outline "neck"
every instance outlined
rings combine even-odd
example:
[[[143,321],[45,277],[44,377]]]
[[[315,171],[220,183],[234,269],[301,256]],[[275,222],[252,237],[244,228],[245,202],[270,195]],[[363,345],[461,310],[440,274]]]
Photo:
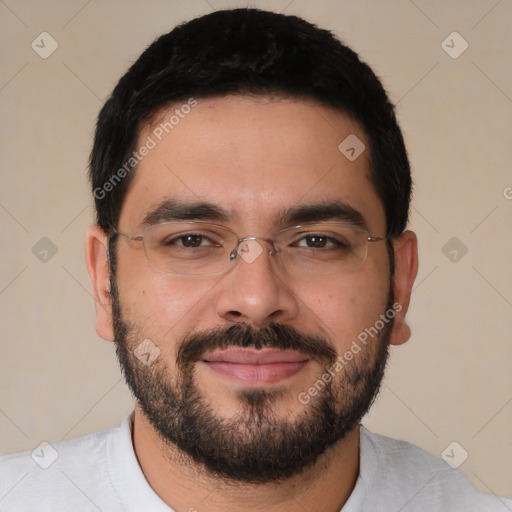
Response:
[[[359,425],[348,432],[345,437],[332,447],[318,459],[314,466],[299,475],[278,483],[259,484],[233,483],[207,474],[192,461],[176,449],[165,444],[136,406],[133,429],[133,445],[141,468],[149,484],[164,502],[178,512],[207,510],[211,512],[238,512],[242,510],[264,510],[270,512],[294,512],[306,510],[310,512],[339,512],[350,495],[355,485],[359,471]]]

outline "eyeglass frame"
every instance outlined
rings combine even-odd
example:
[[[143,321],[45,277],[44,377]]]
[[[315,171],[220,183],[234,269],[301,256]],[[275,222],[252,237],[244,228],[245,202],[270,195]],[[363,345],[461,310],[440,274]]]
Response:
[[[149,225],[145,227],[141,235],[129,235],[118,231],[115,227],[110,224],[109,225],[115,235],[124,237],[130,242],[141,242],[146,259],[151,267],[156,271],[167,275],[195,277],[205,277],[213,275],[217,275],[226,274],[229,270],[221,272],[206,274],[182,274],[164,271],[156,268],[148,256],[146,246],[144,242],[145,232],[157,226],[168,224],[196,224],[215,227],[231,233],[237,238],[237,243],[233,249],[229,254],[229,260],[234,261],[237,257],[240,245],[244,242],[250,240],[260,240],[269,243],[273,249],[269,251],[269,255],[273,255],[282,252],[275,247],[276,240],[271,238],[250,236],[242,238],[236,233],[228,227],[199,220],[188,220],[184,221],[179,220],[175,221],[166,221]],[[365,264],[368,254],[368,243],[384,241],[389,241],[389,236],[379,237],[372,236],[365,228],[359,226],[344,224],[348,227],[359,230],[367,234],[365,239],[366,245],[366,254],[364,259],[359,267],[353,271],[342,275],[348,275],[360,269]],[[315,223],[308,223],[286,227],[278,231],[277,234],[292,229],[303,228],[320,224],[321,222]],[[330,224],[345,225],[341,222],[330,222]]]

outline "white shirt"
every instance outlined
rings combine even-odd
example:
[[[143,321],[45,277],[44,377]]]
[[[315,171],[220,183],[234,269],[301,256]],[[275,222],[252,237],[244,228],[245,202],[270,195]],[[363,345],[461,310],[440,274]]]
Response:
[[[155,493],[145,478],[136,458],[131,437],[133,413],[124,418],[120,428],[106,430],[52,445],[44,444],[32,451],[0,457],[0,512],[174,512]],[[453,469],[445,462],[428,454],[418,447],[411,444],[371,433],[361,425],[361,446],[360,473],[353,491],[341,512],[512,512],[512,500],[477,492],[459,470]],[[190,496],[190,510],[194,510],[194,496]]]

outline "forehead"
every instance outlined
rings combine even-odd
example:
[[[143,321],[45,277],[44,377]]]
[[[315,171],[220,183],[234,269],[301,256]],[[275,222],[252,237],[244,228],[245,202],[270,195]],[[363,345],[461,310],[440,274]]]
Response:
[[[385,230],[383,207],[369,179],[369,142],[361,127],[350,117],[314,102],[285,99],[252,98],[228,96],[188,101],[161,112],[152,123],[141,129],[137,146],[150,148],[140,160],[121,209],[120,226],[132,229],[139,228],[148,214],[166,200],[178,200],[188,202],[207,202],[220,207],[228,213],[233,227],[268,229],[288,209],[305,204],[342,202],[361,213],[370,228]],[[364,145],[366,149],[354,160],[346,157],[352,155],[351,146],[359,153]],[[339,146],[344,140],[349,140],[348,153],[340,151]]]

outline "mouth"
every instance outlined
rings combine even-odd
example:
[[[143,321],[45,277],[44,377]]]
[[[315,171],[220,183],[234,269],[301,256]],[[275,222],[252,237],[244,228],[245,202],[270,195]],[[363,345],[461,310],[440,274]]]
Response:
[[[249,386],[276,383],[291,377],[301,371],[309,363],[309,358],[300,352],[271,349],[254,350],[250,349],[228,349],[221,351],[217,351],[206,355],[201,362],[212,371]]]

